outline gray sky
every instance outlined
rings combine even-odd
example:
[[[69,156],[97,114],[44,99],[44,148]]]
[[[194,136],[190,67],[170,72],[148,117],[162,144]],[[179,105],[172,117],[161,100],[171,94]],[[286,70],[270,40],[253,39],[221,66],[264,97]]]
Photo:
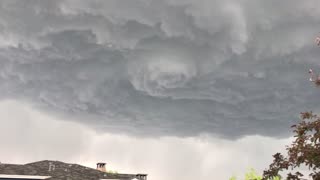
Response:
[[[0,133],[15,132],[8,140],[3,140],[7,149],[2,149],[5,160],[18,162],[52,158],[89,164],[105,158],[120,169],[131,170],[151,171],[155,179],[192,178],[199,173],[204,177],[226,177],[225,169],[233,159],[229,155],[239,153],[248,159],[239,160],[240,165],[233,167],[236,171],[248,164],[262,167],[267,164],[263,160],[271,157],[270,151],[277,147],[270,144],[268,151],[262,149],[252,152],[243,149],[247,143],[255,144],[269,141],[276,145],[286,142],[281,140],[289,137],[289,127],[298,120],[299,113],[307,110],[320,111],[318,100],[319,91],[308,82],[308,68],[313,67],[318,71],[320,51],[313,41],[320,29],[320,1],[278,0],[199,0],[195,1],[163,0],[107,0],[90,0],[24,1],[4,0],[0,2],[0,96],[3,108],[12,107],[11,111],[20,113],[1,114],[1,127],[10,126]],[[108,149],[107,143],[116,144],[114,152],[124,152],[127,156],[100,156],[98,145]],[[126,146],[132,143],[155,148],[147,155],[142,149],[132,150]],[[188,167],[199,172],[181,177]],[[26,159],[21,150],[30,148],[30,159]],[[258,163],[255,153],[266,153]],[[162,173],[171,165],[172,175]],[[49,131],[45,130],[49,121],[54,128]],[[137,163],[137,158],[143,155],[149,156]],[[33,146],[39,146],[39,152],[33,152]],[[30,118],[20,115],[24,113],[31,114]],[[188,160],[195,166],[186,167]],[[216,160],[215,150],[222,160]],[[150,161],[157,162],[150,168]],[[53,129],[61,129],[57,135]],[[224,156],[222,152],[231,152]],[[212,174],[216,169],[219,174]],[[204,164],[201,168],[196,164]],[[160,159],[154,160],[154,155]],[[132,165],[133,161],[139,165]],[[75,156],[69,156],[75,152]]]

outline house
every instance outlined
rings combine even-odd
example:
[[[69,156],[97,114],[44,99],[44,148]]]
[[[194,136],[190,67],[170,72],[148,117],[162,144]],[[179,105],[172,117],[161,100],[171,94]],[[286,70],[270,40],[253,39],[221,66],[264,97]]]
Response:
[[[76,164],[70,164],[58,161],[53,161],[46,160],[22,165],[14,164],[4,164],[0,163],[0,180],[40,180],[44,179],[53,180],[130,180],[134,179],[141,180],[147,180],[147,174],[132,174],[112,173],[108,173],[105,167],[106,163],[97,163],[97,169],[95,169]]]

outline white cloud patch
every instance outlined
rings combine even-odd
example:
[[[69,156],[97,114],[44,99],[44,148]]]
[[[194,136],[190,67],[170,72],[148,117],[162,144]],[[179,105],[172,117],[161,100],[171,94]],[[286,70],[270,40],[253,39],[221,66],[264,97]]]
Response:
[[[66,122],[62,119],[52,117],[34,110],[30,106],[13,101],[2,101],[0,104],[0,140],[1,144],[0,153],[0,160],[4,163],[26,163],[39,160],[48,159],[82,164],[94,168],[96,162],[105,161],[107,164],[107,169],[127,173],[149,173],[149,179],[156,180],[161,180],[165,179],[170,180],[182,179],[186,180],[205,179],[226,179],[234,174],[239,177],[243,177],[244,173],[248,167],[254,167],[260,174],[271,163],[273,154],[279,151],[283,151],[285,145],[290,143],[292,139],[276,139],[258,136],[251,136],[242,138],[235,141],[225,140],[219,139],[204,135],[191,138],[164,137],[158,138],[146,138],[132,137],[125,135],[116,135],[109,133],[98,134],[86,127],[75,123]]]
[[[56,114],[61,113],[66,119],[81,122],[102,131],[108,131],[147,136],[163,136],[167,135],[192,137],[205,133],[210,133],[226,138],[237,138],[248,135],[288,136],[288,128],[297,118],[299,112],[319,108],[317,98],[319,92],[308,84],[307,69],[311,66],[318,66],[319,49],[312,43],[320,28],[319,1],[313,0],[306,2],[295,0],[276,1],[218,0],[183,1],[171,0],[136,0],[124,1],[110,0],[106,1],[96,0],[89,1],[71,0],[25,2],[10,0],[5,0],[0,2],[0,97],[4,99],[14,99],[31,103],[36,107]]]

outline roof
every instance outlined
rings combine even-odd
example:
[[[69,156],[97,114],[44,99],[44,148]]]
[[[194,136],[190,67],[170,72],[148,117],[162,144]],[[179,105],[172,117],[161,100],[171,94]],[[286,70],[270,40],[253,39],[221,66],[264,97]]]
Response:
[[[18,179],[29,179],[36,180],[34,179],[38,180],[51,178],[51,176],[36,176],[20,175],[14,175],[0,174],[0,179],[3,178]]]
[[[51,176],[50,180],[92,180],[109,179],[130,180],[134,178],[138,178],[140,174],[124,174],[120,173],[118,174],[112,173],[108,173],[104,172],[91,168],[76,164],[70,164],[58,161],[54,161],[44,160],[45,161],[40,161],[26,164],[22,165],[12,164],[0,164],[0,174],[13,175],[41,176]]]

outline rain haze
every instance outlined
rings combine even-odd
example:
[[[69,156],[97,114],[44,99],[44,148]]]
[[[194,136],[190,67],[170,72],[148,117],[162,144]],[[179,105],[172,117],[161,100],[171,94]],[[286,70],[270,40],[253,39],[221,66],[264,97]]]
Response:
[[[309,110],[320,112],[318,97],[320,92],[309,82],[308,69],[320,70],[320,51],[313,41],[320,31],[320,1],[276,0],[135,0],[24,0],[0,0],[0,162],[24,163],[47,159],[82,164],[93,168],[96,162],[107,161],[107,168],[128,173],[144,172],[152,180],[197,180],[210,179],[223,180],[235,175],[242,176],[248,167],[253,167],[260,173],[272,162],[272,154],[282,152],[292,140],[290,126],[299,121],[299,113]]]

